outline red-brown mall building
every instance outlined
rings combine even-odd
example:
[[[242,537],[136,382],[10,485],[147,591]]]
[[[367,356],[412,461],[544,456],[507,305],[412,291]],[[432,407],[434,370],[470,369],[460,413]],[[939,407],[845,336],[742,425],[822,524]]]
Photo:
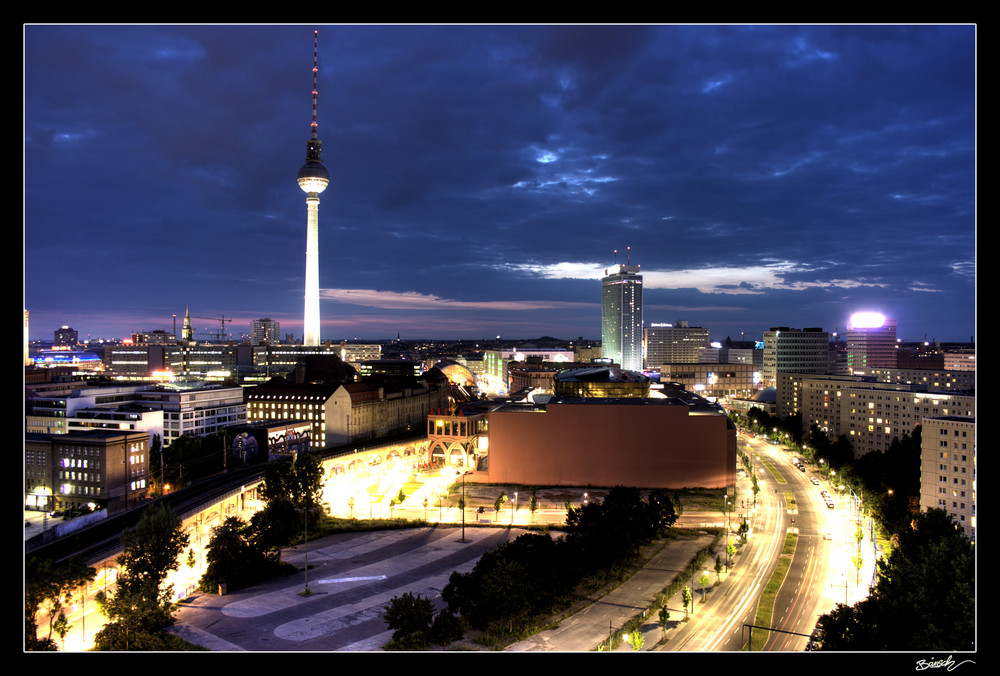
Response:
[[[468,479],[488,483],[531,485],[600,486],[622,485],[643,488],[727,487],[735,483],[737,456],[736,429],[721,407],[686,392],[682,397],[652,398],[554,398],[545,404],[507,404],[491,410],[488,415],[488,461]]]

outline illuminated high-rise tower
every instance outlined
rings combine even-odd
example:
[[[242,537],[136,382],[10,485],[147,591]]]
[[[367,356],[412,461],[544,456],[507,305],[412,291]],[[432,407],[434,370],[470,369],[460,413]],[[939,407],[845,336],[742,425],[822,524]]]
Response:
[[[319,195],[329,184],[329,175],[322,163],[321,154],[321,142],[318,137],[317,122],[318,31],[314,31],[314,52],[311,137],[308,141],[305,163],[298,172],[297,181],[302,190],[307,193],[307,233],[304,322],[304,346],[316,346],[320,344],[318,237],[318,217]]]
[[[642,299],[642,277],[639,273],[639,266],[617,265],[617,270],[610,273],[605,269],[605,276],[602,280],[602,353],[605,358],[611,358],[624,369],[641,371],[643,367],[642,340],[643,336]]]
[[[897,367],[897,344],[896,335],[897,323],[896,319],[889,319],[877,312],[858,312],[850,317],[847,328],[847,343],[848,373],[866,375],[868,369],[893,369]]]

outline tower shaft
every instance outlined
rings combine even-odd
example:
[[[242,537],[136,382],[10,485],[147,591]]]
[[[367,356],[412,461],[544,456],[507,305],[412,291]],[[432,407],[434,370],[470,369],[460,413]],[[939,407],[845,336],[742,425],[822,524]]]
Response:
[[[318,220],[319,198],[318,193],[310,193],[307,198],[307,237],[305,287],[304,327],[304,346],[318,346],[320,342],[319,278],[318,241]]]

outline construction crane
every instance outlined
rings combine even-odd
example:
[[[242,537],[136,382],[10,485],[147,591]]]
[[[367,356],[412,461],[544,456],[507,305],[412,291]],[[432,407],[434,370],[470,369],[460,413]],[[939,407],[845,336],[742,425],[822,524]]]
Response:
[[[217,317],[194,317],[192,318],[212,320],[220,322],[220,328],[218,331],[216,340],[219,342],[224,342],[226,337],[226,329],[225,324],[234,320],[231,318],[225,318],[224,315]]]

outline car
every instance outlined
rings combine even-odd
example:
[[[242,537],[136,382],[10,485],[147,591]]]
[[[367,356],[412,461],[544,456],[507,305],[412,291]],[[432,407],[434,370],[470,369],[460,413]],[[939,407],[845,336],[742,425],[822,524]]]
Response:
[[[830,509],[834,509],[835,507],[835,506],[832,500],[826,503],[829,510]]]
[[[811,479],[811,483],[814,485],[820,485],[820,481],[815,477],[812,477]]]
[[[833,537],[832,533],[828,532],[825,532],[822,539],[832,541]]]

